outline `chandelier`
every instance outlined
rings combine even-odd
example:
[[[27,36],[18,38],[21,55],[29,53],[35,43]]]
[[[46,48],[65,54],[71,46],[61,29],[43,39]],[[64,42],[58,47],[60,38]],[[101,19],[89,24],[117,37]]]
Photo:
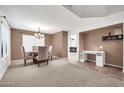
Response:
[[[45,36],[41,31],[40,33],[40,27],[38,27],[38,32],[36,32],[35,31],[34,36],[39,39],[46,37]]]

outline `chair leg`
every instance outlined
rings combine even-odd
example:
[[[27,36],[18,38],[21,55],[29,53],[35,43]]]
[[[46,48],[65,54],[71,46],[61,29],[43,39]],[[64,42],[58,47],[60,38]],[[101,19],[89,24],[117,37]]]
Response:
[[[51,55],[51,59],[52,61],[52,57]]]
[[[37,61],[34,57],[33,59],[33,63],[36,64],[37,64]]]
[[[33,58],[33,62],[35,65],[35,58]]]
[[[50,59],[50,56],[48,56],[48,59]]]
[[[24,60],[24,66],[26,66],[26,60]]]
[[[47,61],[47,66],[48,64],[48,59]]]
[[[40,67],[40,62],[38,60],[37,64],[38,62],[38,67]]]

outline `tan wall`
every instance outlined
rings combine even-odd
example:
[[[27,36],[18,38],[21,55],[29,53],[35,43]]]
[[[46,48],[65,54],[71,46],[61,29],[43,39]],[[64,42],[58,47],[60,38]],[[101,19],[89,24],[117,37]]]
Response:
[[[49,45],[47,46],[52,45],[52,35],[50,34],[46,34],[45,37],[45,45]]]
[[[20,46],[21,48],[22,42],[22,35],[25,34],[29,35],[33,35],[33,32],[32,31],[28,31],[16,29],[12,29],[11,34],[11,60],[17,60],[22,58],[21,50]],[[48,34],[46,34],[45,37],[45,45],[51,45],[52,43],[52,38],[51,40],[52,35]]]
[[[59,32],[52,35],[50,34],[45,34],[45,45],[53,45],[53,47],[54,55],[60,57],[67,57],[67,32],[61,31],[63,32]],[[21,49],[22,41],[22,36],[23,34],[28,35],[33,35],[33,32],[32,31],[28,31],[16,29],[12,29],[11,34],[11,60],[17,60],[22,59]]]
[[[67,57],[67,32],[61,31],[63,32],[60,32],[53,34],[53,51],[54,55],[58,56],[59,57]]]
[[[80,34],[80,49],[83,50],[81,49],[90,50],[99,50],[99,46],[103,46],[103,49],[106,53],[106,63],[112,64],[115,65],[122,66],[123,64],[123,41],[121,40],[114,40],[102,41],[102,38],[100,37],[108,35],[108,32],[112,32],[114,28],[123,28],[123,25],[122,24],[118,24],[116,25],[110,26],[102,28],[89,31],[81,33]],[[95,59],[93,55],[92,56],[91,54],[89,58],[94,59]]]
[[[67,32],[63,32],[63,38],[62,36],[63,40],[63,45],[61,46],[63,46],[62,51],[63,55],[62,53],[63,56],[61,57],[67,57],[68,51],[68,34],[67,36],[68,33]]]

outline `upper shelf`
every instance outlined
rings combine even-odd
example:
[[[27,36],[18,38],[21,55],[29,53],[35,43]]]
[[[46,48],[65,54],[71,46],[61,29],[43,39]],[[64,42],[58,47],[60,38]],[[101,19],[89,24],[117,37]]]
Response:
[[[108,40],[122,40],[123,38],[123,34],[119,35],[115,35],[107,36],[103,36],[102,39],[103,41]]]

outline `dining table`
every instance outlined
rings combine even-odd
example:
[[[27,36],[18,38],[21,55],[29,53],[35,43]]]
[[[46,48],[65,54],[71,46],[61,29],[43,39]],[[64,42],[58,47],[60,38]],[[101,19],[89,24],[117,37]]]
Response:
[[[37,64],[37,62],[36,58],[38,55],[38,51],[31,51],[30,53],[33,57],[33,63]]]

